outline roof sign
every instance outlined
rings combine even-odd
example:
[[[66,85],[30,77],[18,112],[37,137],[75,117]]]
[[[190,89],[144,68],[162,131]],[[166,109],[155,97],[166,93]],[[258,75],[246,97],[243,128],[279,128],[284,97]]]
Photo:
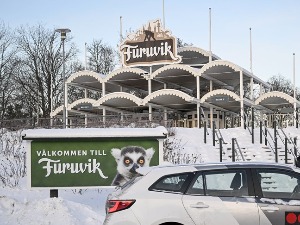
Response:
[[[147,25],[138,30],[134,33],[129,34],[120,46],[120,50],[122,58],[122,64],[127,67],[134,66],[141,66],[178,63],[181,62],[181,57],[177,55],[177,39],[173,36],[172,36],[170,31],[163,28],[160,20],[155,20],[153,21],[149,21]]]
[[[81,103],[83,104],[79,104],[77,107],[77,110],[92,110],[93,108],[92,104],[90,103]]]
[[[211,98],[211,102],[215,103],[222,102],[228,102],[229,101],[229,97],[227,96],[214,96],[212,97]]]

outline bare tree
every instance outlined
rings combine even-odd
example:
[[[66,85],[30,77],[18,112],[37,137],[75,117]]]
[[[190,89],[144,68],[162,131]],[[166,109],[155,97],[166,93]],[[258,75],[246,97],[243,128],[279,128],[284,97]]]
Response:
[[[51,104],[55,107],[63,103],[62,94],[63,87],[62,62],[63,62],[62,55],[60,35],[53,30],[47,30],[41,25],[31,27],[20,27],[17,31],[17,44],[19,51],[19,57],[21,61],[18,68],[16,79],[20,91],[19,101],[21,101],[25,104],[24,107],[31,115],[35,112],[43,117],[49,117],[51,109]],[[66,77],[71,73],[71,62],[76,57],[77,49],[73,44],[69,45],[71,38],[67,38],[64,45],[68,47],[65,52],[66,72]],[[53,95],[53,103],[51,97],[51,88]]]
[[[279,75],[275,75],[277,76],[272,76],[268,81],[268,82],[271,86],[271,90],[274,91],[278,91],[283,92],[291,96],[295,95],[294,94],[294,88],[292,82],[284,77],[285,76]],[[298,88],[296,88],[296,99],[300,100],[300,93],[298,92]]]
[[[14,72],[17,64],[18,64],[18,60],[16,56],[15,57],[16,52],[16,48],[14,47],[15,41],[9,27],[4,24],[4,23],[0,21],[0,119],[7,119],[9,112],[8,108],[11,108],[14,103],[14,96],[16,92],[15,85],[13,81]]]
[[[193,46],[193,44],[191,43],[187,43],[182,40],[184,39],[178,38],[177,39],[177,48],[189,46]]]
[[[113,48],[103,43],[102,44],[102,40],[93,40],[93,42],[89,45],[87,45],[88,59],[88,65],[89,69],[95,72],[102,74],[107,74],[111,72],[114,68],[116,64],[116,53],[113,49]]]

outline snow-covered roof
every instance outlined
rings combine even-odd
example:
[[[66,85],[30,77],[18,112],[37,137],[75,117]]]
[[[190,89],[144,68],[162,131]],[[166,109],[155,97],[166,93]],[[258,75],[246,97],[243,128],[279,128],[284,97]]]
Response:
[[[168,76],[172,75],[174,80],[176,78],[174,75],[174,73],[175,75],[177,70],[179,74],[183,73],[186,73],[192,76],[196,77],[198,74],[198,70],[190,66],[182,64],[170,64],[172,65],[167,65],[157,70],[153,73],[152,72],[151,78],[154,79],[155,77],[159,77]],[[175,80],[174,82],[176,82]]]
[[[277,91],[273,91],[264,94],[259,97],[255,102],[256,105],[260,105],[264,107],[272,110],[276,109],[287,108],[293,108],[293,104],[296,103],[296,108],[300,108],[300,102],[292,97],[285,93]]]

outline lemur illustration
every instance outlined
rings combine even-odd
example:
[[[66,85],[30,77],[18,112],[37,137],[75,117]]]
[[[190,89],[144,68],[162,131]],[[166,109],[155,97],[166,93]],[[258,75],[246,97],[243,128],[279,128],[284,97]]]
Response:
[[[114,186],[121,186],[125,183],[132,178],[137,175],[136,169],[140,167],[149,166],[151,160],[155,151],[154,150],[153,148],[145,149],[143,147],[137,146],[126,146],[121,149],[113,148],[111,151],[112,157],[113,155],[117,163],[117,171],[118,171],[111,185]]]
[[[144,43],[146,40],[150,41],[151,39],[151,38],[156,41],[155,36],[154,38],[154,33],[152,31],[148,30],[144,30],[145,38],[144,39]]]

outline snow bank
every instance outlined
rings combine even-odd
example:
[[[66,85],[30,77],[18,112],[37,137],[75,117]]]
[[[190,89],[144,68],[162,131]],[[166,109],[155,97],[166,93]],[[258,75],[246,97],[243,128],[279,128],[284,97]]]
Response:
[[[82,204],[73,202],[59,198],[52,198],[39,200],[28,202],[29,201],[20,202],[12,198],[2,196],[0,199],[0,224],[7,225],[44,225],[56,224],[73,225],[100,225],[103,221],[103,216],[100,216],[98,212],[93,211],[90,207]]]

